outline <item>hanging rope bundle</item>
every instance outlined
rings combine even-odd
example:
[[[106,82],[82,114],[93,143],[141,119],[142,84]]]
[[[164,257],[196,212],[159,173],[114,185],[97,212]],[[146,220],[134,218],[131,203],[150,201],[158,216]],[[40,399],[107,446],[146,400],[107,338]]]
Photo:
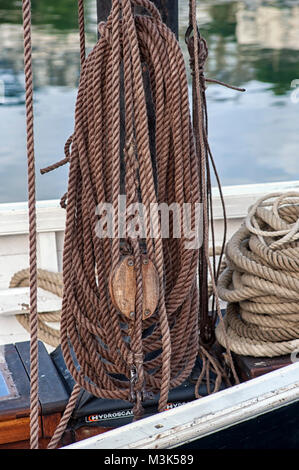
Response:
[[[75,127],[71,150],[63,267],[64,292],[61,325],[61,343],[66,364],[78,384],[97,397],[133,400],[135,416],[142,415],[141,403],[148,391],[160,394],[159,410],[165,409],[169,389],[182,383],[191,373],[198,351],[198,292],[196,284],[198,261],[198,250],[185,248],[186,239],[162,239],[158,216],[151,222],[158,230],[158,236],[152,239],[148,223],[144,239],[127,238],[124,243],[118,238],[98,238],[96,229],[100,219],[96,212],[99,202],[111,203],[116,216],[119,210],[119,197],[122,193],[121,163],[125,170],[125,185],[127,202],[142,202],[149,215],[151,204],[163,202],[182,204],[199,202],[199,188],[198,171],[188,106],[188,89],[183,56],[175,37],[162,22],[158,11],[150,1],[112,1],[111,14],[106,23],[100,25],[101,38],[83,63],[76,107]],[[134,317],[128,320],[115,308],[110,295],[107,274],[114,273],[120,261],[129,254],[136,269],[136,300]],[[158,307],[149,319],[143,320],[142,254],[154,265],[158,275],[159,285]],[[148,120],[143,75],[144,67],[148,70],[155,113],[155,162],[150,151]],[[125,125],[123,142],[120,123],[121,107],[121,68],[123,72],[123,97]],[[147,8],[151,16],[133,16],[132,4]],[[157,189],[155,189],[154,165],[157,169]],[[115,230],[118,231],[118,219],[115,215]],[[73,362],[73,351],[80,367]],[[193,215],[191,223],[193,229],[195,221]]]
[[[63,259],[63,298],[61,320],[61,345],[66,365],[76,382],[64,415],[48,447],[56,447],[72,412],[81,388],[100,398],[122,399],[132,401],[135,420],[143,415],[142,402],[154,393],[159,393],[159,412],[166,408],[169,390],[182,384],[192,371],[198,354],[202,357],[203,367],[196,389],[205,376],[209,382],[210,367],[217,375],[214,392],[219,389],[222,377],[230,384],[225,370],[207,349],[213,343],[216,315],[223,323],[216,287],[218,274],[214,260],[212,267],[209,257],[208,228],[212,218],[212,203],[209,158],[216,169],[207,141],[207,118],[203,69],[207,54],[206,42],[199,35],[196,20],[196,0],[190,0],[190,21],[188,43],[193,73],[193,121],[190,116],[186,73],[183,55],[175,37],[162,21],[158,10],[150,0],[114,0],[108,21],[99,25],[100,39],[85,59],[84,9],[82,0],[78,0],[79,11],[81,74],[76,105],[74,133],[65,144],[65,159],[41,171],[45,173],[70,162],[68,190],[60,204],[67,209]],[[169,207],[175,202],[181,209],[186,203],[192,206],[188,236],[174,237],[175,221],[170,217],[169,238],[163,238],[159,213],[150,208],[162,202]],[[121,231],[119,216],[123,209],[119,197],[126,194],[126,210],[131,205],[142,203],[145,213],[143,234],[118,236]],[[107,220],[98,207],[109,203],[113,214],[113,237],[100,236],[99,226],[107,228]],[[194,208],[199,202],[203,207],[203,248],[189,245],[196,241],[198,227]],[[217,314],[208,315],[208,270],[210,274]],[[155,117],[152,143],[149,137],[148,105],[153,108]],[[134,6],[146,8],[148,16],[135,15]],[[127,225],[133,224],[136,214],[125,211]],[[238,382],[228,347],[227,356],[236,382]],[[23,24],[29,19],[30,2],[23,1],[27,8]],[[32,292],[37,284],[37,270],[30,284]],[[151,102],[147,102],[145,89],[150,86]],[[29,52],[25,57],[26,64],[30,63]]]
[[[238,231],[233,235],[226,248],[226,261],[228,265],[220,277],[218,285],[219,296],[224,300],[229,302],[225,319],[229,344],[230,348],[236,353],[245,355],[270,357],[289,354],[299,347],[299,315],[298,311],[299,283],[299,193],[295,192],[270,194],[258,200],[250,209],[245,221]],[[225,344],[222,325],[219,325],[216,330],[217,339],[221,344]]]

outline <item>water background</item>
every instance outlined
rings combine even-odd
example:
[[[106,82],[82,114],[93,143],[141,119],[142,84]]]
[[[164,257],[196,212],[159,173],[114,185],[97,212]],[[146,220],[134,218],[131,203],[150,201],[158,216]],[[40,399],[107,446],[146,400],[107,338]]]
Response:
[[[209,85],[207,93],[209,112],[209,137],[219,174],[223,185],[299,180],[299,90],[297,98],[295,85],[299,86],[299,0],[274,1],[250,0],[245,1],[201,0],[199,4],[198,19],[202,35],[207,39],[210,51],[206,75],[247,89],[243,94],[215,85]],[[33,47],[34,69],[36,166],[38,170],[64,157],[63,153],[64,143],[72,132],[74,124],[74,111],[79,73],[79,49],[76,2],[72,0],[33,0]],[[0,202],[19,202],[27,199],[27,177],[23,61],[23,44],[21,18],[21,0],[0,0]],[[37,175],[37,200],[58,199],[66,192],[68,168],[64,167],[44,176]],[[96,40],[96,1],[87,0],[86,8],[87,48],[91,49]],[[186,53],[183,40],[188,21],[188,0],[179,0],[180,10],[180,37],[182,48]],[[5,85],[5,96],[1,98],[1,83]]]

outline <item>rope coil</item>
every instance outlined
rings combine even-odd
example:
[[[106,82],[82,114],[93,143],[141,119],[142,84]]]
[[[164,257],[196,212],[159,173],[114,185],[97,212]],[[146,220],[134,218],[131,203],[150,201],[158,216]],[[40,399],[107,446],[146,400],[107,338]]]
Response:
[[[76,120],[71,152],[63,269],[64,293],[61,326],[61,343],[67,366],[78,383],[97,397],[128,399],[131,395],[131,369],[138,370],[133,384],[136,396],[140,397],[147,389],[160,393],[159,409],[165,409],[169,388],[181,384],[191,372],[198,352],[196,275],[198,262],[198,252],[184,249],[184,240],[152,238],[146,233],[145,247],[148,256],[155,265],[160,279],[160,295],[158,311],[152,318],[143,322],[139,314],[142,303],[142,283],[137,272],[136,321],[128,322],[120,316],[111,303],[107,289],[107,273],[114,269],[123,254],[120,239],[98,239],[95,229],[98,219],[94,210],[101,201],[111,202],[116,214],[118,209],[118,197],[121,193],[120,161],[123,160],[127,176],[125,183],[128,200],[136,198],[129,183],[133,164],[125,150],[120,156],[120,150],[134,141],[135,152],[132,157],[137,163],[138,171],[134,177],[138,191],[146,208],[152,203],[162,202],[194,203],[198,201],[199,182],[188,103],[188,89],[183,56],[174,35],[161,21],[160,14],[151,2],[141,1],[130,2],[124,0],[121,5],[116,1],[112,2],[111,14],[105,25],[101,25],[101,38],[83,63],[76,107]],[[156,120],[155,152],[158,180],[156,193],[153,172],[153,163],[149,144],[146,103],[141,63],[148,69]],[[120,68],[123,69],[125,120],[124,140],[120,140]],[[142,253],[140,240],[127,240],[137,267]],[[133,16],[132,3],[148,8],[152,16]],[[69,348],[70,340],[81,369],[75,369]],[[159,227],[159,219],[153,221],[154,227]],[[129,343],[126,336],[129,328],[131,333]],[[136,414],[141,413],[140,400]]]
[[[272,193],[258,200],[249,210],[247,217],[238,231],[233,235],[226,248],[226,259],[227,267],[219,278],[218,287],[219,296],[228,303],[225,321],[230,348],[236,353],[246,355],[271,357],[290,353],[299,346],[299,315],[298,311],[299,265],[299,192],[288,192],[286,193]],[[223,330],[220,324],[216,330],[216,335],[219,342],[223,344]]]
[[[61,315],[61,311],[49,312],[38,313],[38,337],[40,340],[53,347],[57,347],[60,343],[60,333],[57,328],[50,326],[53,322],[55,324],[60,322]],[[55,273],[40,269],[37,269],[37,287],[42,288],[62,298],[63,291],[62,278],[62,273]],[[24,269],[14,274],[10,281],[9,287],[12,288],[30,286],[29,269]],[[30,314],[19,314],[15,317],[21,325],[30,333]]]
[[[203,359],[203,368],[195,389],[206,375],[208,383],[210,367],[217,375],[214,392],[219,389],[222,377],[230,384],[226,371],[205,348],[213,343],[216,314],[208,315],[208,292],[207,275],[209,270],[218,315],[222,321],[216,287],[217,276],[215,260],[212,268],[208,252],[209,215],[213,219],[209,158],[215,171],[221,194],[220,183],[207,139],[207,114],[205,94],[204,63],[207,57],[207,46],[198,33],[196,22],[196,0],[190,0],[190,17],[194,38],[188,38],[193,76],[193,121],[190,116],[187,78],[183,56],[175,36],[163,23],[158,9],[148,0],[112,0],[111,13],[106,23],[99,24],[100,39],[87,58],[85,52],[84,1],[78,0],[81,73],[76,105],[74,134],[65,142],[65,159],[42,170],[43,174],[70,163],[68,190],[61,200],[61,206],[67,208],[63,260],[63,296],[61,320],[61,345],[66,365],[76,382],[70,401],[48,448],[56,447],[71,414],[81,387],[97,397],[129,400],[133,401],[135,420],[143,415],[142,401],[152,393],[159,393],[159,411],[165,409],[170,388],[178,387],[191,374],[198,353]],[[118,228],[119,197],[124,190],[130,202],[141,202],[149,214],[151,204],[175,202],[180,205],[202,203],[204,215],[204,243],[201,250],[185,246],[186,237],[173,238],[173,222],[169,239],[162,239],[159,215],[155,213],[151,223],[159,233],[153,239],[150,224],[145,225],[145,238],[99,238],[96,229],[100,218],[97,209],[99,202],[111,203],[114,211],[114,225]],[[136,270],[136,292],[134,320],[124,319],[114,306],[109,295],[107,275],[114,271],[122,257],[128,253],[133,257]],[[142,320],[143,298],[141,260],[144,253],[155,266],[159,279],[159,300],[156,312],[146,320]],[[155,115],[153,144],[149,138],[148,106],[145,90],[147,81],[151,92],[151,104]],[[143,6],[151,16],[134,15],[134,6]],[[227,355],[236,383],[238,381],[228,349]],[[38,276],[37,270],[30,284],[32,292]],[[192,211],[191,232],[195,230],[195,215]],[[27,8],[24,19],[25,31],[27,21],[30,15]],[[31,62],[29,51],[25,56],[26,64]],[[30,1],[22,1],[30,10]],[[37,318],[35,314],[35,326],[37,332]]]

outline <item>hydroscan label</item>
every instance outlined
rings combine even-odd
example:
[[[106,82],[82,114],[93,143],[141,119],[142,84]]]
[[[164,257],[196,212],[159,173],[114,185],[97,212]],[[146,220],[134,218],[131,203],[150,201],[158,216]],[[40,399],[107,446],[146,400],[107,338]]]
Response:
[[[121,410],[117,411],[111,412],[97,414],[93,414],[85,417],[85,422],[89,423],[93,423],[95,422],[111,420],[125,418],[133,417],[133,413],[132,410]],[[176,408],[182,405],[186,404],[186,402],[180,402],[178,403],[169,403],[166,407],[164,411],[165,411]]]

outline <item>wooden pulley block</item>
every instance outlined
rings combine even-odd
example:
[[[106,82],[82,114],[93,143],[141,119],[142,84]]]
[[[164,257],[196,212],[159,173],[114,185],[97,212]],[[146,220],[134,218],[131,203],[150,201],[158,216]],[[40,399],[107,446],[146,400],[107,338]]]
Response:
[[[114,306],[118,311],[131,320],[135,320],[135,302],[137,285],[136,287],[136,272],[134,260],[133,256],[125,256],[118,264],[115,269],[110,275],[109,282],[109,289],[112,302]],[[142,262],[141,266],[143,286],[143,320],[151,317],[154,313],[157,307],[159,299],[159,277],[156,268],[150,259],[143,254],[141,258]]]

